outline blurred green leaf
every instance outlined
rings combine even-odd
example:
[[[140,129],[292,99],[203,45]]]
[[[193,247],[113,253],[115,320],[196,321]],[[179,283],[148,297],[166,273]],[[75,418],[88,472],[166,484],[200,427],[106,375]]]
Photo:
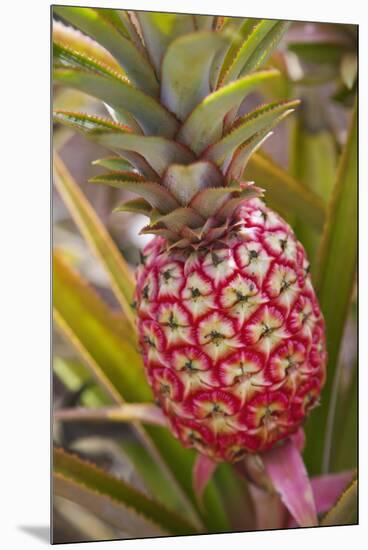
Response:
[[[54,155],[54,171],[55,185],[80,231],[89,245],[100,261],[106,272],[109,277],[112,288],[122,308],[126,318],[131,326],[131,331],[135,331],[135,318],[131,305],[133,301],[134,284],[134,280],[129,268],[115,244],[106,229],[85,197],[77,184],[57,154]]]
[[[177,492],[173,490],[173,486],[156,463],[144,447],[140,443],[127,439],[123,439],[120,444],[124,454],[126,455],[143,481],[150,495],[152,495],[158,500],[167,506],[171,509],[179,511],[184,511],[183,502]]]
[[[122,422],[134,422],[138,421],[144,423],[163,426],[167,425],[166,419],[160,408],[153,404],[147,403],[130,403],[119,406],[105,407],[94,408],[73,407],[64,409],[57,409],[54,413],[54,419],[60,421],[77,422],[81,421],[102,422],[108,421],[121,423]]]
[[[169,431],[160,427],[147,425],[146,430],[155,442],[165,461],[170,467],[175,477],[184,489],[186,494],[193,504],[197,502],[194,493],[192,485],[192,472],[195,456],[195,452],[191,449],[184,449],[179,441],[173,437]],[[221,495],[213,480],[211,480],[207,487],[203,500],[203,506],[200,510],[202,519],[209,531],[226,532],[230,530],[230,524],[222,500]]]
[[[322,406],[314,411],[306,425],[307,439],[306,459],[310,473],[320,473],[321,464],[324,472],[329,471],[332,432],[333,428],[336,400],[332,398],[332,389],[337,386],[334,376],[340,376],[337,367],[341,341],[352,293],[356,269],[357,251],[357,107],[355,106],[352,116],[348,139],[339,161],[337,176],[330,202],[318,257],[318,266],[316,279],[321,308],[325,318],[328,357],[327,380],[322,395]]]
[[[242,531],[253,530],[256,523],[255,516],[254,504],[248,489],[248,485],[246,479],[241,475],[236,472],[235,468],[232,464],[222,463],[218,465],[214,477],[214,481],[220,492],[222,501],[232,529],[236,531]]]
[[[323,200],[326,205],[334,182],[337,156],[336,151],[335,141],[332,135],[329,131],[324,129],[312,130],[308,130],[308,124],[304,122],[304,116],[302,115],[295,121],[291,141],[291,172],[294,177]],[[296,235],[306,249],[311,266],[312,277],[315,274],[316,264],[315,258],[320,239],[320,233],[303,220],[298,219],[295,224],[294,228]],[[315,107],[315,103],[313,101],[311,108]]]
[[[295,125],[293,140],[294,150],[292,155],[293,159],[291,169],[296,179],[305,185],[327,203],[333,186],[336,167],[336,150],[334,138],[330,132],[324,129],[315,131],[309,130],[303,122],[299,120]]]
[[[165,508],[158,502],[152,500],[129,485],[122,480],[115,477],[94,465],[60,449],[55,449],[53,454],[54,486],[55,493],[78,503],[85,507],[107,522],[136,536],[153,536],[167,533],[179,535],[192,534],[198,532],[189,522]]]
[[[341,77],[343,82],[349,90],[351,90],[357,77],[358,65],[357,53],[351,53],[347,52],[349,53],[344,54],[341,60],[341,64],[340,69]]]
[[[355,479],[348,488],[343,493],[336,504],[324,517],[321,522],[321,526],[331,526],[344,525],[357,524],[358,510],[358,483]]]
[[[126,26],[125,19],[120,16],[119,10],[108,8],[94,8],[99,17],[103,20],[110,23],[114,28],[114,29],[127,38],[130,38],[130,33]]]
[[[288,99],[293,97],[292,90],[292,81],[290,80],[287,62],[287,58],[284,52],[279,50],[275,50],[268,61],[267,65],[273,69],[278,71],[275,79],[271,81],[267,81],[262,84],[259,89],[260,91],[267,99],[275,101]]]
[[[202,30],[211,30],[214,28],[215,16],[207,15],[203,15],[199,14],[201,15],[195,15],[193,16],[195,23],[197,29]]]
[[[279,211],[294,213],[317,229],[321,229],[323,225],[325,216],[325,208],[321,199],[314,193],[306,188],[298,181],[279,166],[269,157],[263,153],[256,152],[250,159],[243,176],[246,181],[254,181],[260,184],[266,192],[265,197],[266,202]]]
[[[53,299],[56,321],[62,332],[72,343],[84,359],[98,381],[108,392],[115,402],[121,403],[125,400],[132,402],[149,401],[153,398],[144,374],[142,362],[134,341],[129,335],[128,323],[121,314],[112,312],[83,278],[74,271],[61,259],[60,255],[56,253],[54,257],[53,276]]]
[[[101,387],[95,383],[91,383],[92,381],[91,376],[85,365],[76,360],[66,359],[59,357],[54,357],[53,362],[53,371],[69,392],[79,392],[83,386],[84,389],[80,396],[80,403],[86,407],[99,407],[110,404],[111,402],[103,391]]]
[[[151,495],[155,495],[155,497],[171,509],[183,510],[183,502],[172,484],[164,474],[165,470],[161,468],[147,449],[141,442],[128,440],[123,439],[120,443],[120,446],[143,481]],[[90,374],[84,365],[73,361],[56,358],[54,361],[54,371],[68,389],[74,392],[79,391],[83,385],[90,381]],[[100,408],[113,403],[108,399],[106,395],[99,386],[94,385],[85,388],[80,398],[82,404],[88,407],[95,408]],[[164,435],[162,440],[165,441]]]
[[[323,42],[295,42],[288,44],[288,49],[300,57],[303,61],[321,64],[337,64],[346,50],[346,45],[341,43]]]
[[[358,386],[357,382],[358,376],[358,366],[356,362],[351,368],[353,369],[352,378],[348,387],[344,392],[339,391],[337,395],[338,406],[336,412],[336,416],[333,428],[331,454],[331,471],[338,472],[356,467],[358,455]]]

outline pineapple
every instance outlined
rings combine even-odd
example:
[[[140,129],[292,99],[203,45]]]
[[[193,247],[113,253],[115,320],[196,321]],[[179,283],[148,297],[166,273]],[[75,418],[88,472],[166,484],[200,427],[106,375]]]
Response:
[[[282,119],[293,111],[298,101],[268,103],[242,115],[244,101],[252,91],[278,74],[273,68],[260,70],[287,29],[288,23],[277,21],[64,7],[56,7],[53,11],[84,34],[59,22],[54,24],[54,81],[101,99],[111,117],[64,111],[55,112],[55,121],[70,126],[113,151],[115,155],[95,162],[110,171],[92,178],[91,182],[107,184],[136,193],[140,197],[124,203],[118,210],[145,214],[150,220],[142,232],[155,235],[144,250],[137,272],[135,303],[140,344],[148,380],[173,432],[185,447],[192,447],[215,461],[238,461],[247,453],[261,453],[296,431],[317,402],[325,379],[326,354],[323,318],[312,285],[305,251],[288,224],[262,201],[263,189],[246,180],[246,165],[250,157]]]

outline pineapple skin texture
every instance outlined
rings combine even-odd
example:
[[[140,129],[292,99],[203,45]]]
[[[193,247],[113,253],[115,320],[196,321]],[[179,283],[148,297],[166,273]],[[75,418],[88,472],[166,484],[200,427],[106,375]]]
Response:
[[[323,319],[311,281],[305,252],[289,225],[257,198],[246,202],[238,209],[238,223],[224,239],[203,250],[189,253],[167,249],[167,241],[157,236],[143,250],[143,260],[137,270],[136,298],[139,338],[147,376],[157,401],[168,418],[172,432],[185,447],[192,447],[216,461],[236,462],[247,453],[261,453],[297,430],[310,410],[317,405],[326,374],[326,352]]]

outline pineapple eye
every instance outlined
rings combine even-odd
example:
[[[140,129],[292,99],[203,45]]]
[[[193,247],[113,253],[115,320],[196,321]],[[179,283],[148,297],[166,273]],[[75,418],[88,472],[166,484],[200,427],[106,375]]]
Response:
[[[243,301],[247,299],[247,296],[243,295],[240,291],[235,290],[235,293],[238,301]]]
[[[291,282],[290,281],[286,281],[284,278],[283,280],[280,287],[280,293],[284,292],[286,290],[291,286]]]
[[[249,253],[249,259],[252,260],[257,258],[259,254],[256,250],[250,250]]]
[[[154,348],[156,347],[154,341],[147,336],[144,336],[143,340],[145,340],[143,341],[149,345],[149,346]]]
[[[194,298],[201,296],[201,294],[198,288],[190,288],[191,294],[193,299]]]
[[[200,443],[202,442],[202,438],[200,436],[197,432],[190,432],[190,435],[189,433],[188,437],[191,443]]]
[[[246,453],[244,449],[239,449],[235,451],[234,451],[232,455],[233,460],[237,460],[242,458],[244,457]]]
[[[303,311],[302,313],[301,311],[301,315],[302,319],[301,320],[302,324],[303,324],[307,321],[311,314],[311,312],[307,312]]]
[[[171,270],[167,270],[163,272],[163,276],[165,280],[165,281],[169,281],[172,276],[171,274]]]
[[[281,249],[284,252],[286,250],[287,244],[287,239],[280,239],[279,242]]]
[[[170,328],[175,329],[179,326],[175,319],[173,312],[171,312],[170,315],[169,320],[167,324]]]
[[[216,330],[212,330],[209,334],[206,335],[206,338],[208,338],[217,345],[219,344],[221,340],[225,339],[225,336],[217,331]]]
[[[211,255],[212,262],[214,266],[215,267],[216,267],[223,262],[223,258],[222,260],[216,253],[212,252]]]
[[[271,333],[272,333],[273,329],[264,323],[262,323],[263,329],[261,336],[261,338],[267,336]]]
[[[160,393],[163,395],[170,395],[170,386],[166,384],[162,383],[160,385]]]

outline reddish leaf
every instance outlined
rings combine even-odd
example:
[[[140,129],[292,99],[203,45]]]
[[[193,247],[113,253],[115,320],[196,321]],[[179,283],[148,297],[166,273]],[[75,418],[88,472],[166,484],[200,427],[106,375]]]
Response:
[[[318,476],[311,479],[311,484],[316,505],[317,514],[323,514],[330,510],[348,485],[352,480],[354,476],[354,471],[346,471],[341,473]],[[295,521],[291,517],[288,527],[295,527],[296,525]]]
[[[300,452],[303,452],[305,445],[305,433],[303,429],[304,428],[299,428],[297,432],[296,433],[291,435],[290,437],[294,444]]]
[[[215,471],[218,464],[209,458],[199,453],[193,467],[193,485],[194,491],[197,496],[199,500],[201,499],[205,488]]]
[[[275,489],[279,494],[282,501],[300,527],[314,526],[318,525],[316,509],[312,488],[305,466],[300,453],[296,445],[291,439],[287,439],[282,445],[275,447],[262,455],[263,462],[267,473],[271,479]]]
[[[317,512],[318,514],[327,512],[336,502],[344,490],[353,479],[354,475],[354,471],[346,471],[344,472],[314,477],[311,481],[312,488],[316,504]]]
[[[271,494],[253,483],[249,483],[249,488],[255,508],[256,514],[256,526],[257,530],[281,529],[286,526],[289,516],[288,512],[277,494]],[[293,519],[293,526],[295,527],[295,523]]]

